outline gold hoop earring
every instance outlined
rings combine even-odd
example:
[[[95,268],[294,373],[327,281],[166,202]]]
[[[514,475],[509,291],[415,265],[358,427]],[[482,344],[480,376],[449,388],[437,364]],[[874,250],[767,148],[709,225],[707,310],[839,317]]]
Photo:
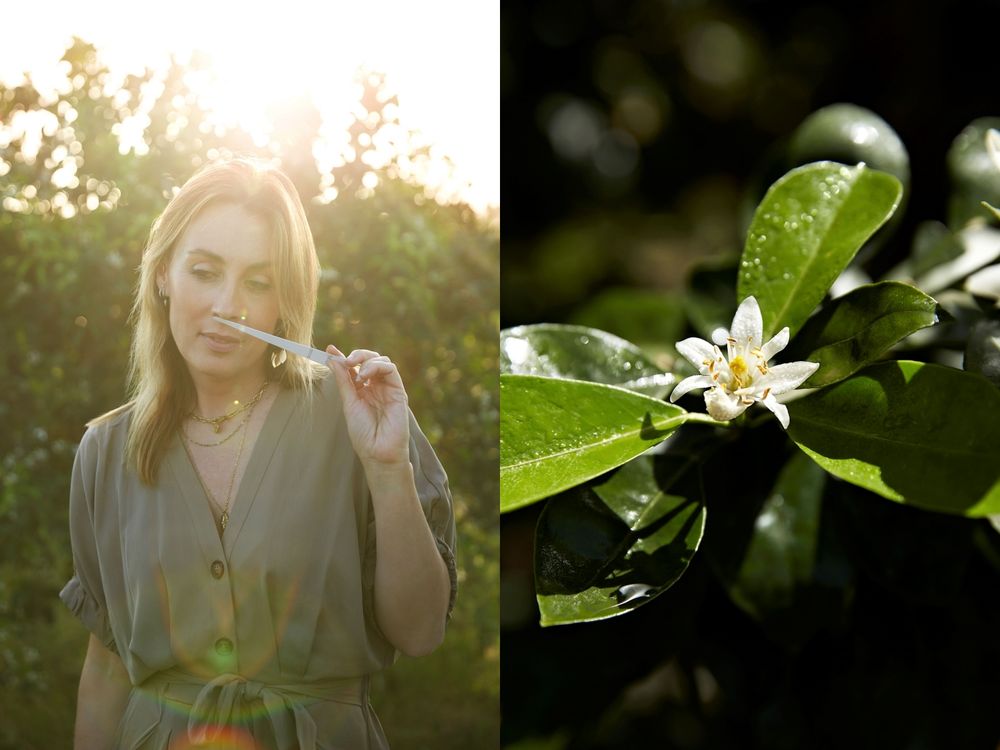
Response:
[[[271,362],[272,368],[276,369],[285,363],[287,356],[285,349],[279,349],[271,353]]]

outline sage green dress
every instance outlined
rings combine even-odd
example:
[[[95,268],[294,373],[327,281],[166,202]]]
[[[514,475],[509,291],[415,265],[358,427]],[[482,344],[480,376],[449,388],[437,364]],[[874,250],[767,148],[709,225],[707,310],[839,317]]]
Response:
[[[134,686],[120,724],[115,747],[127,748],[228,747],[358,749],[389,747],[368,701],[368,676],[392,665],[397,653],[379,630],[374,616],[375,524],[366,478],[348,437],[333,377],[318,381],[310,406],[301,394],[285,388],[277,395],[260,432],[238,490],[227,529],[220,540],[202,485],[178,436],[173,439],[154,486],[144,485],[123,460],[129,410],[86,431],[75,458],[70,497],[70,527],[75,571],[60,597],[93,634],[120,656]],[[452,580],[451,612],[456,588],[454,516],[446,474],[411,413],[410,451],[419,499]]]

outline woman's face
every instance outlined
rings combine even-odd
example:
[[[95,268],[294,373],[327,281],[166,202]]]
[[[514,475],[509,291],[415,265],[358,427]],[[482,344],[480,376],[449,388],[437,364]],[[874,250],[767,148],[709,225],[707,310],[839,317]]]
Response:
[[[223,203],[209,206],[194,219],[178,242],[169,265],[157,278],[161,288],[169,297],[169,321],[173,338],[193,377],[201,376],[218,380],[239,379],[251,373],[258,375],[264,367],[267,345],[250,336],[245,336],[211,318],[216,315],[268,332],[275,331],[279,313],[266,223],[240,206]]]

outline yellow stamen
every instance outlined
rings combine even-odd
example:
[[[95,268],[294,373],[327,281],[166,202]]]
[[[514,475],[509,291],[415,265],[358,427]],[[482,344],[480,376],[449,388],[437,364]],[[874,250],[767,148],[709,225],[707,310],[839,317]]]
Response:
[[[733,377],[732,390],[743,387],[749,384],[748,376],[748,368],[746,363],[742,356],[738,355],[728,364]]]

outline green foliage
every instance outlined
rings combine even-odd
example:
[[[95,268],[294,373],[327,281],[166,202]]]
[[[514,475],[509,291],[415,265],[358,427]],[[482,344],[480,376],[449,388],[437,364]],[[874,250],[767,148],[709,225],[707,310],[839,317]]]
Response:
[[[788,432],[798,445],[829,473],[890,499],[932,510],[978,517],[1000,512],[1000,421],[1000,392],[983,377],[932,364],[902,361],[876,364],[845,381],[812,394],[788,407],[793,419]]]
[[[536,582],[537,598],[543,626],[594,621],[622,614],[651,600],[678,581],[699,546],[705,526],[705,507],[700,498],[665,493],[661,488],[662,474],[668,473],[671,491],[678,491],[693,461],[674,455],[662,461],[652,456],[643,456],[624,465],[608,479],[589,487],[577,487],[550,500],[540,514],[536,535]]]
[[[21,708],[0,722],[0,748],[69,747],[77,682],[87,635],[56,597],[72,570],[66,513],[70,467],[85,421],[123,402],[130,331],[127,322],[135,273],[151,225],[173,191],[206,161],[238,153],[279,160],[304,200],[324,270],[313,339],[320,345],[369,346],[389,354],[399,366],[414,411],[448,471],[458,516],[460,594],[444,646],[429,658],[401,663],[375,692],[394,748],[494,746],[498,738],[497,517],[498,432],[499,237],[496,231],[464,204],[442,205],[402,175],[398,161],[427,158],[416,146],[378,170],[365,161],[373,130],[393,121],[388,96],[378,75],[363,77],[361,108],[351,129],[353,157],[327,175],[319,173],[311,151],[321,120],[310,102],[288,101],[271,143],[259,148],[245,132],[214,130],[176,65],[167,72],[162,92],[147,86],[153,71],[127,78],[120,92],[103,92],[108,73],[93,47],[77,39],[64,57],[71,85],[55,102],[47,102],[28,84],[0,91],[0,124],[22,110],[39,113],[50,121],[35,155],[28,136],[0,138],[0,333],[5,343],[1,366],[0,443],[0,703]],[[143,153],[121,153],[114,133],[141,105],[149,107]],[[361,184],[368,171],[379,180],[375,190]],[[339,193],[333,202],[324,191],[332,186]]]
[[[789,168],[807,163],[827,160],[850,164],[864,163],[871,168],[891,174],[899,180],[904,190],[908,192],[910,175],[909,157],[906,147],[893,128],[873,111],[850,103],[838,103],[821,108],[806,117],[789,138],[786,157]]]
[[[500,451],[501,513],[513,510],[597,476],[630,460],[665,439],[686,421],[714,422],[705,415],[689,413],[679,407],[613,386],[566,379],[506,374],[501,376],[501,398],[503,402]]]
[[[817,163],[793,170],[773,185],[758,207],[749,230],[741,261],[737,284],[737,299],[755,295],[762,311],[765,341],[786,326],[795,334],[863,244],[894,212],[902,196],[902,186],[894,177],[862,166],[848,167],[832,163]]]
[[[501,419],[501,512],[548,499],[538,518],[535,541],[536,590],[542,625],[585,622],[619,615],[646,604],[673,586],[701,551],[732,602],[759,623],[768,636],[795,649],[850,604],[851,566],[822,522],[828,503],[892,500],[912,508],[971,519],[1000,514],[1000,394],[994,385],[997,290],[992,265],[970,277],[962,294],[947,288],[996,259],[996,231],[972,224],[953,231],[933,221],[920,224],[910,258],[893,271],[892,278],[837,291],[833,284],[855,265],[858,250],[895,215],[908,177],[908,156],[889,126],[873,130],[895,175],[826,161],[795,167],[774,183],[757,206],[741,259],[724,256],[695,265],[684,292],[661,298],[648,293],[639,306],[619,292],[583,306],[577,320],[604,320],[642,337],[641,312],[659,304],[671,326],[682,309],[694,331],[733,351],[712,356],[712,342],[685,342],[707,397],[739,397],[758,374],[779,373],[782,362],[805,361],[820,365],[798,394],[777,392],[791,415],[786,435],[764,411],[748,412],[708,429],[681,424],[706,420],[695,398],[681,395],[683,408],[625,391],[631,371],[652,369],[641,354],[658,346],[644,337],[643,348],[594,328],[540,324],[502,331],[503,365]],[[753,366],[735,356],[749,330],[727,333],[737,302],[755,296],[762,312],[765,342],[787,326],[792,340],[783,353],[744,353],[761,361]],[[960,323],[967,372],[931,362],[885,360],[903,345],[944,347]],[[836,141],[849,132],[869,132],[872,112],[843,106],[812,121],[809,139]],[[688,363],[667,357],[665,378],[691,375]],[[916,276],[948,295],[950,310],[919,288]],[[986,312],[985,320],[971,303],[972,293]]]
[[[792,606],[799,587],[811,581],[816,557],[822,497],[826,476],[821,468],[802,454],[797,454],[788,461],[778,475],[774,488],[764,501],[754,521],[754,529],[737,574],[728,591],[734,602],[757,619],[764,620]]]
[[[540,324],[507,329],[501,332],[500,345],[501,356],[500,365],[502,373],[583,380],[614,385],[656,397],[662,397],[676,380],[672,374],[664,373],[636,346],[625,340],[601,330],[580,326]]]
[[[878,358],[890,347],[918,330],[936,324],[939,319],[937,302],[914,287],[896,282],[887,281],[860,287],[832,302],[807,321],[798,336],[794,349],[789,349],[788,358],[820,363],[820,369],[802,386],[818,387],[842,380]]]

